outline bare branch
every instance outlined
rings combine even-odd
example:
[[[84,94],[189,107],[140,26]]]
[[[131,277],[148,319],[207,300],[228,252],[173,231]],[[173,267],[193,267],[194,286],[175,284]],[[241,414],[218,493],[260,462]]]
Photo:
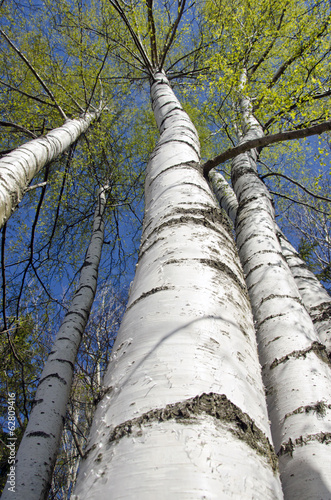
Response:
[[[251,140],[237,146],[229,149],[205,163],[202,167],[205,176],[207,176],[210,170],[230,159],[249,150],[256,148],[262,148],[268,145],[279,142],[290,140],[303,138],[314,135],[320,134],[331,129],[331,120],[313,126],[291,131],[287,131],[274,134]]]
[[[272,176],[276,176],[284,178],[294,184],[311,196],[317,199],[319,199],[327,202],[331,202],[331,199],[323,196],[318,195],[314,193],[300,183],[286,175],[281,173],[276,172],[272,172],[264,175],[260,177],[261,179],[262,180],[268,177]]]
[[[151,75],[153,74],[153,70],[152,65],[144,48],[139,38],[132,27],[125,13],[119,4],[117,0],[109,0],[111,4],[119,14],[122,19],[127,27],[136,46],[138,50],[142,57],[145,66],[148,70]]]
[[[15,123],[4,121],[0,121],[0,126],[7,127],[11,127],[25,133],[27,135],[28,135],[33,138],[36,139],[38,136],[31,131],[20,125]]]
[[[148,26],[150,34],[151,51],[152,61],[153,68],[158,68],[158,57],[156,39],[156,34],[155,23],[153,13],[153,0],[146,0],[147,7],[148,13]]]
[[[180,4],[180,8],[176,19],[173,25],[170,29],[166,38],[166,42],[161,56],[159,70],[162,70],[165,60],[167,54],[170,49],[174,39],[176,32],[178,26],[183,14],[186,2],[186,0],[182,0],[178,3]]]

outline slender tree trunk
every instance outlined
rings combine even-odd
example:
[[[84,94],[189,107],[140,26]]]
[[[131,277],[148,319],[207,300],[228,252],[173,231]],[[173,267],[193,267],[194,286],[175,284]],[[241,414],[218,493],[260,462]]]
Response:
[[[268,406],[275,448],[280,458],[280,468],[285,498],[292,500],[306,498],[318,500],[331,497],[331,477],[329,444],[331,437],[331,388],[330,367],[324,346],[320,343],[309,315],[303,305],[298,289],[284,258],[276,233],[274,214],[269,192],[257,176],[256,161],[256,150],[235,157],[232,164],[232,183],[239,203],[236,221],[237,244],[245,275],[255,320],[264,383],[266,387]],[[240,101],[243,129],[243,136],[240,142],[247,141],[264,134],[252,114],[249,100],[242,96]]]
[[[77,290],[55,340],[53,348],[46,362],[40,379],[28,424],[16,457],[15,470],[16,481],[15,492],[9,489],[9,482],[6,486],[2,498],[6,500],[33,500],[46,498],[51,484],[52,474],[59,446],[66,413],[66,408],[71,389],[74,366],[78,350],[95,295],[99,265],[104,237],[104,226],[103,215],[106,203],[105,190],[101,189],[98,194],[98,201],[94,216],[92,235],[81,272]]]
[[[152,104],[161,136],[147,167],[144,223],[139,259],[128,305],[113,351],[109,368],[104,380],[105,394],[96,411],[85,458],[81,464],[73,499],[155,499],[240,498],[274,499],[283,497],[277,472],[277,461],[271,444],[264,392],[261,380],[252,318],[241,269],[231,234],[222,217],[199,165],[199,145],[196,130],[173,93],[164,74],[157,73],[151,86]]]
[[[44,136],[26,143],[0,159],[0,228],[5,224],[21,200],[27,188],[35,175],[48,163],[55,159],[77,140],[81,134],[87,130],[91,123],[100,113],[87,113],[81,118],[72,120],[68,120],[60,127],[53,130]]]

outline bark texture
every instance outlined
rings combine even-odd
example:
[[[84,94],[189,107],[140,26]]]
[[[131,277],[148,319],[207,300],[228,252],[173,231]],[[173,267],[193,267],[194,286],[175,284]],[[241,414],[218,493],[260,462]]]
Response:
[[[266,387],[268,406],[275,448],[280,457],[280,469],[285,498],[290,500],[306,498],[318,500],[331,497],[331,473],[330,464],[331,398],[330,369],[324,345],[320,343],[311,319],[302,302],[298,289],[284,258],[277,236],[272,203],[268,190],[258,178],[256,167],[256,152],[252,150],[235,158],[232,164],[232,183],[239,203],[236,221],[237,244],[246,279],[255,321],[264,383]],[[242,142],[261,136],[262,130],[252,114],[249,100],[242,96],[240,102],[243,130]],[[323,415],[316,411],[322,405]]]
[[[264,499],[282,498],[282,494],[271,439],[251,313],[241,268],[232,237],[199,166],[199,144],[196,130],[173,93],[164,74],[157,73],[151,87],[152,104],[161,136],[147,167],[144,223],[139,258],[129,300],[104,382],[106,393],[96,412],[85,459],[81,464],[74,499],[154,499],[161,495],[163,499],[231,498]]]
[[[48,163],[55,159],[77,140],[81,134],[87,130],[91,123],[98,115],[97,113],[87,113],[80,119],[68,120],[60,127],[51,131],[43,137],[31,141],[19,147],[10,153],[0,159],[0,227],[3,226],[17,207],[34,176]]]
[[[286,260],[299,291],[302,301],[312,320],[320,342],[325,345],[329,358],[331,358],[331,297],[323,286],[313,273],[308,268],[297,252],[284,235],[277,225],[275,225],[277,235],[281,248],[282,253]],[[234,225],[235,223],[238,207],[238,202],[235,193],[221,174],[212,170],[209,175],[210,181],[214,192],[221,206],[226,212]]]
[[[80,276],[78,288],[74,295],[69,309],[59,330],[51,352],[46,362],[40,379],[28,424],[18,451],[15,464],[16,481],[15,492],[9,491],[6,485],[2,496],[3,500],[34,500],[47,498],[60,441],[66,413],[66,408],[71,388],[75,362],[82,336],[84,332],[96,291],[98,271],[104,236],[104,224],[103,217],[106,201],[104,188],[99,192],[97,205],[94,216],[92,235]]]
[[[291,270],[297,285],[304,304],[311,317],[318,335],[320,342],[325,345],[330,359],[331,359],[331,298],[329,294],[313,273],[310,271],[297,252],[279,230],[278,235],[283,254]]]

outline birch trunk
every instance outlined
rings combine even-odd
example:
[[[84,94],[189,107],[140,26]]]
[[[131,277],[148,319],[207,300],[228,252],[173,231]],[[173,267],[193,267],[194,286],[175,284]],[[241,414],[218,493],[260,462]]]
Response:
[[[320,340],[326,347],[330,360],[331,358],[331,298],[329,294],[313,273],[311,272],[293,247],[284,236],[281,232],[278,232],[278,236],[281,246],[283,254],[289,266],[294,277],[304,304],[312,320]]]
[[[270,434],[251,313],[239,262],[233,242],[199,166],[199,145],[196,131],[189,118],[182,109],[163,73],[157,73],[151,86],[152,105],[161,136],[147,167],[144,223],[139,258],[128,304],[104,381],[105,395],[97,408],[85,457],[81,464],[73,499],[152,500],[156,498],[185,500],[230,498],[261,499],[282,498],[282,494]]]
[[[331,437],[331,400],[330,367],[324,346],[319,341],[311,319],[304,307],[297,287],[283,256],[277,237],[272,204],[268,190],[258,178],[256,167],[256,152],[252,150],[235,158],[232,164],[232,182],[239,204],[236,222],[237,245],[245,274],[255,320],[263,378],[267,393],[268,407],[275,447],[280,459],[280,469],[285,499],[319,499],[331,497],[330,441]],[[240,101],[244,133],[241,142],[260,136],[263,132],[252,114],[249,100],[243,97]]]
[[[55,159],[77,140],[81,134],[87,130],[93,120],[98,117],[98,113],[87,113],[81,118],[72,120],[68,120],[60,127],[53,130],[44,136],[26,143],[0,159],[0,228],[3,226],[17,207],[34,176],[48,163]]]
[[[33,500],[47,498],[66,414],[66,408],[71,389],[74,366],[78,350],[90,312],[96,290],[98,271],[104,236],[104,226],[103,215],[106,203],[105,190],[101,189],[98,194],[98,201],[94,216],[92,235],[81,272],[77,291],[75,293],[68,311],[56,337],[53,348],[46,362],[40,379],[28,424],[18,451],[15,463],[15,474],[16,478],[15,491],[9,490],[8,482],[1,499],[6,500]]]
[[[276,233],[281,247],[282,253],[286,260],[299,291],[302,301],[312,320],[320,342],[325,345],[329,358],[331,357],[331,297],[313,273],[309,269],[296,251],[283,234],[276,224]],[[226,212],[234,224],[236,218],[238,207],[238,202],[235,194],[232,189],[222,175],[212,170],[209,175],[212,188],[221,206]]]

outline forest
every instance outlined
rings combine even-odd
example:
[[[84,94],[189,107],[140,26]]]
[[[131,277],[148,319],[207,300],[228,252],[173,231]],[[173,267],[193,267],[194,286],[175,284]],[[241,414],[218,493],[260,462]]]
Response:
[[[165,499],[331,500],[331,163],[331,0],[0,0],[0,208],[1,254],[0,491],[4,500]]]

